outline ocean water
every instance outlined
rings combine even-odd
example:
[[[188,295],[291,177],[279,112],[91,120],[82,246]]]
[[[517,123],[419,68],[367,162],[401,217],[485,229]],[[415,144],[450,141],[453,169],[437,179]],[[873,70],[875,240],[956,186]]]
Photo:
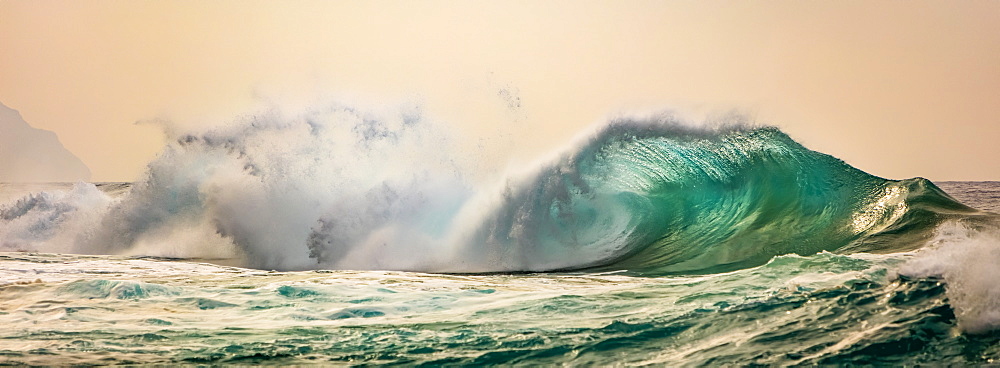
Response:
[[[454,365],[621,365],[989,364],[1000,358],[1000,197],[999,182],[931,182],[924,179],[888,180],[859,171],[834,157],[807,149],[776,128],[736,126],[697,127],[665,117],[614,120],[538,164],[483,179],[448,144],[450,138],[413,111],[372,113],[336,106],[295,115],[265,114],[248,117],[223,128],[180,135],[149,166],[145,178],[134,183],[0,184],[0,363],[22,365],[187,364]]]

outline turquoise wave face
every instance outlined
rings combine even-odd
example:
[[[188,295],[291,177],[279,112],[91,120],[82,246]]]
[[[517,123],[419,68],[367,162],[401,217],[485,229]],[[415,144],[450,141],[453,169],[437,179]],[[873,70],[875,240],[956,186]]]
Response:
[[[929,238],[934,227],[946,218],[973,215],[976,211],[957,202],[925,179],[890,181],[863,172],[834,157],[807,149],[776,128],[724,128],[707,131],[673,125],[618,122],[608,127],[573,154],[544,169],[527,182],[509,186],[502,205],[480,229],[476,241],[489,245],[491,259],[520,259],[534,270],[570,269],[629,270],[645,274],[716,273],[760,265],[780,254],[806,255],[821,252],[892,252],[919,248]]]

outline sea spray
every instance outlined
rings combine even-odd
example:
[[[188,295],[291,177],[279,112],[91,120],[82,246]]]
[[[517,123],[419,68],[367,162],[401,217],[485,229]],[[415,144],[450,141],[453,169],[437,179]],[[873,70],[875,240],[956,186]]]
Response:
[[[901,266],[897,273],[910,278],[939,278],[947,284],[947,295],[957,317],[959,326],[963,331],[980,334],[989,332],[1000,328],[1000,280],[1000,228],[1000,221],[984,227],[958,221],[950,221],[941,225],[937,230],[937,234],[928,247],[921,250],[916,258]]]
[[[76,183],[70,190],[64,191],[57,190],[32,193],[10,203],[4,204],[0,208],[0,251],[41,251],[65,253],[79,252],[73,246],[79,238],[92,231],[106,214],[107,208],[116,200],[89,183]]]
[[[362,112],[339,105],[287,117],[276,111],[247,117],[223,128],[181,135],[150,165],[145,179],[138,181],[93,236],[82,244],[80,249],[94,253],[136,253],[135,244],[184,244],[188,254],[172,254],[185,257],[203,257],[205,251],[223,252],[230,243],[230,257],[242,258],[245,265],[258,268],[283,269],[329,268],[388,225],[404,226],[402,215],[414,220],[415,207],[433,210],[436,203],[446,207],[454,200],[461,200],[463,189],[456,181],[448,154],[447,138],[430,129],[418,114],[405,110],[386,113]],[[407,244],[396,247],[399,259],[413,259],[404,254],[424,255]],[[190,228],[206,235],[202,238],[177,238]],[[311,236],[313,229],[337,229],[333,236]],[[447,192],[448,197],[437,201],[436,192]],[[155,251],[156,246],[145,246],[145,252]]]

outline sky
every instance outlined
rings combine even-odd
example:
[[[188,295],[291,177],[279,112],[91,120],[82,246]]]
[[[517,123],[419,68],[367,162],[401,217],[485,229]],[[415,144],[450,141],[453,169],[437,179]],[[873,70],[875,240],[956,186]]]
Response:
[[[419,104],[426,116],[451,126],[469,142],[483,142],[494,158],[516,163],[542,156],[610,117],[668,109],[695,116],[739,111],[758,123],[777,126],[809,148],[836,156],[869,173],[895,179],[923,176],[932,180],[1000,180],[1000,1],[605,1],[366,1],[362,2],[314,1],[0,0],[0,102],[18,111],[35,128],[50,130],[89,167],[94,181],[135,181],[166,141],[160,127],[136,122],[170,121],[174,126],[196,128],[217,124],[267,105],[306,105],[337,99],[378,104]]]

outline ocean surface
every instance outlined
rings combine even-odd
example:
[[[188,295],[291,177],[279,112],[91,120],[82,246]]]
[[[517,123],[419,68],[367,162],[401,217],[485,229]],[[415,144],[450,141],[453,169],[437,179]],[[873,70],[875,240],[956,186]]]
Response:
[[[540,164],[492,180],[471,179],[437,132],[409,112],[375,118],[349,109],[329,109],[298,116],[257,116],[226,128],[178,136],[148,168],[146,177],[134,183],[0,184],[0,363],[18,365],[209,364],[686,366],[825,364],[989,364],[1000,357],[1000,182],[931,182],[925,179],[887,180],[853,168],[837,158],[807,149],[774,127],[694,127],[668,119],[616,120]]]

